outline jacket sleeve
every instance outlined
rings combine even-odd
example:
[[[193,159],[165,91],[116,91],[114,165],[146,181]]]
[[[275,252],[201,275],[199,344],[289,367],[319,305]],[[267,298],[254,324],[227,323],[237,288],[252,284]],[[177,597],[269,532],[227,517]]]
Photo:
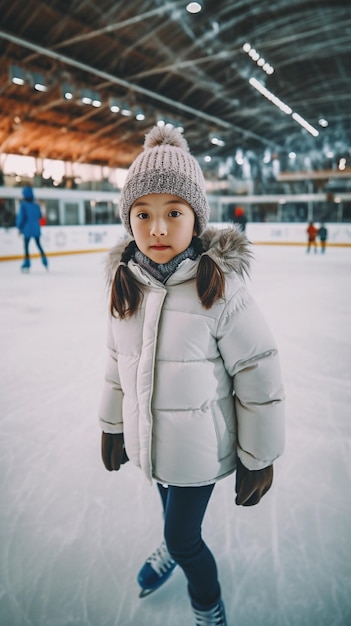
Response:
[[[284,395],[278,351],[270,330],[259,308],[244,286],[242,287],[226,305],[218,330],[218,344],[226,369],[233,381],[233,391],[237,420],[238,446],[237,453],[243,464],[250,470],[257,470],[266,467],[282,454],[284,447]]]
[[[25,211],[22,203],[21,202],[19,209],[19,211],[16,217],[16,226],[22,234],[24,224],[25,222]]]
[[[122,410],[123,394],[119,380],[118,365],[118,360],[113,338],[111,317],[108,322],[107,345],[108,352],[107,356],[104,381],[99,408],[99,421],[102,429],[105,433],[118,434],[123,432],[123,423]]]

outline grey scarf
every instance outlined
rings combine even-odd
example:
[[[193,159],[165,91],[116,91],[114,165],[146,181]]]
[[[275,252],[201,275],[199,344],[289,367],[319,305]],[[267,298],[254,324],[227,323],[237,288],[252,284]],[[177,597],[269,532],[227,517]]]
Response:
[[[195,260],[201,252],[198,242],[194,239],[193,240],[189,247],[168,262],[163,264],[158,264],[145,255],[136,247],[133,257],[136,263],[160,282],[165,284],[169,278],[177,269],[184,260],[189,258]]]

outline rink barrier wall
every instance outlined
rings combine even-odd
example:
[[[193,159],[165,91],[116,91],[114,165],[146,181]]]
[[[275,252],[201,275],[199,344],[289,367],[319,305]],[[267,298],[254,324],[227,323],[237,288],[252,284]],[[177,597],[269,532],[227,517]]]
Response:
[[[55,256],[73,254],[81,254],[107,251],[123,238],[125,230],[121,224],[114,225],[60,226],[43,226],[41,240],[45,253],[49,256]],[[307,236],[306,232],[307,224],[303,223],[275,223],[247,223],[246,233],[250,241],[256,245],[307,246]],[[23,239],[16,228],[0,228],[0,261],[18,260],[23,258]],[[327,246],[351,247],[351,224],[339,223],[328,224],[328,237]],[[34,258],[39,256],[34,240],[30,242],[30,256]],[[225,223],[216,223],[212,225],[223,228],[229,225]]]

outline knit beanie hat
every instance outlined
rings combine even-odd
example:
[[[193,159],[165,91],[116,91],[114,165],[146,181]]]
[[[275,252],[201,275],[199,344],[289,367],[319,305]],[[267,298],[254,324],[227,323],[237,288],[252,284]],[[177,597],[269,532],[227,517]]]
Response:
[[[193,209],[197,218],[198,237],[204,231],[209,219],[210,209],[205,192],[205,183],[202,171],[196,159],[190,154],[187,142],[178,130],[171,128],[155,126],[145,137],[144,150],[135,160],[128,171],[127,178],[120,197],[120,215],[122,222],[128,233],[132,235],[129,218],[130,209],[135,200],[147,194],[164,193],[178,196],[187,202]]]

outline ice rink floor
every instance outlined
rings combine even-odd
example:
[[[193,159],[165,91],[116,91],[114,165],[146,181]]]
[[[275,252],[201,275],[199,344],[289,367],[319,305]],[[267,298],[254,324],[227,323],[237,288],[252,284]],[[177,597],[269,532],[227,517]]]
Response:
[[[20,274],[18,261],[0,263],[1,323],[1,381],[0,626],[194,626],[183,575],[179,570],[163,588],[147,598],[139,599],[136,575],[145,559],[160,542],[163,528],[157,491],[145,483],[140,472],[129,463],[118,473],[107,473],[100,460],[100,434],[96,415],[104,369],[106,300],[102,254],[51,257],[48,274],[35,258],[29,275]],[[229,626],[350,626],[351,614],[351,249],[330,248],[325,256],[306,253],[303,247],[261,247],[255,248],[256,259],[249,287],[259,301],[277,340],[281,354],[287,398],[287,438],[285,455],[275,463],[275,484],[258,506],[250,508],[234,506],[234,476],[217,484],[204,523],[204,536],[217,559]]]

